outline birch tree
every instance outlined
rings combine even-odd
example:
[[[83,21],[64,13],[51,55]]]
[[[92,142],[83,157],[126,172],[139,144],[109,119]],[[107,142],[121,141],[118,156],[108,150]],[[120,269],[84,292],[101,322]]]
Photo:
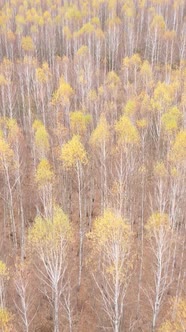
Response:
[[[29,233],[29,242],[35,255],[40,259],[36,268],[40,279],[44,285],[44,291],[48,298],[53,310],[53,319],[54,325],[53,332],[60,332],[60,308],[61,298],[65,290],[67,280],[68,258],[69,247],[72,235],[72,230],[68,218],[59,206],[54,206],[53,217],[48,219],[43,218],[40,216],[36,217],[35,222]]]
[[[20,264],[16,264],[16,270],[14,276],[14,284],[17,296],[18,296],[16,300],[14,302],[16,307],[19,319],[18,320],[18,324],[20,325],[23,332],[27,332],[32,331],[32,325],[31,325],[36,315],[38,309],[35,303],[35,296],[34,294],[36,290],[34,289],[31,277],[32,272],[28,263],[20,263]]]
[[[9,270],[5,263],[4,262],[0,260],[0,327],[2,332],[5,332],[9,331],[11,322],[12,320],[12,316],[6,305],[6,292],[7,282],[10,277]]]
[[[172,239],[170,229],[169,220],[167,215],[163,213],[153,213],[149,219],[145,227],[147,232],[147,237],[149,245],[151,250],[152,256],[151,265],[151,269],[153,277],[153,285],[148,284],[147,288],[145,292],[151,306],[152,312],[152,332],[156,330],[157,321],[162,306],[165,300],[166,294],[168,290],[171,283],[170,266],[171,268],[171,253]]]
[[[128,116],[124,114],[120,118],[115,125],[115,129],[117,136],[117,148],[118,156],[115,161],[116,174],[116,178],[118,182],[119,189],[118,191],[119,195],[118,200],[118,207],[119,211],[125,215],[130,215],[130,207],[128,207],[128,203],[127,198],[129,201],[130,193],[130,186],[129,181],[132,180],[132,176],[135,171],[135,150],[139,143],[139,136],[138,129],[134,126],[132,122]]]
[[[7,198],[8,202],[8,207],[9,215],[10,225],[14,247],[17,248],[17,233],[15,217],[14,205],[13,194],[11,179],[12,172],[13,172],[15,168],[14,157],[14,153],[10,145],[3,136],[3,132],[1,130],[0,139],[0,162],[1,172],[3,172],[5,179],[6,187],[6,191],[5,201]]]
[[[82,269],[83,259],[83,242],[84,234],[83,215],[82,204],[83,204],[82,200],[83,184],[83,165],[85,165],[88,163],[88,159],[86,151],[83,145],[80,140],[80,138],[78,135],[74,135],[71,140],[70,140],[65,144],[62,146],[61,155],[61,159],[64,163],[64,167],[68,169],[72,169],[74,168],[76,173],[78,186],[78,192],[79,214],[79,223],[80,221],[79,228],[79,265],[78,286],[82,285],[81,284]]]
[[[110,325],[104,326],[106,328],[112,327],[112,331],[115,332],[123,331],[124,327],[123,320],[125,323],[124,314],[125,298],[130,278],[131,270],[133,266],[133,260],[131,255],[132,251],[132,234],[130,230],[130,227],[127,222],[117,213],[115,213],[110,210],[105,210],[103,215],[97,218],[94,222],[93,228],[91,233],[89,233],[88,237],[91,241],[92,253],[94,258],[92,273],[93,279],[99,291],[101,308],[107,319]]]
[[[43,214],[45,218],[52,218],[53,210],[53,204],[54,200],[53,195],[53,186],[54,174],[51,166],[47,159],[41,159],[41,160],[37,167],[36,172],[35,179],[38,186],[39,195],[42,203],[43,209]]]
[[[100,179],[100,185],[99,187],[101,191],[101,211],[103,212],[106,207],[107,207],[108,199],[108,172],[107,168],[108,150],[108,146],[110,134],[110,130],[109,132],[110,127],[104,114],[101,114],[99,121],[96,128],[95,129],[92,133],[90,139],[90,143],[97,151],[98,149],[98,154],[99,162],[101,166]]]

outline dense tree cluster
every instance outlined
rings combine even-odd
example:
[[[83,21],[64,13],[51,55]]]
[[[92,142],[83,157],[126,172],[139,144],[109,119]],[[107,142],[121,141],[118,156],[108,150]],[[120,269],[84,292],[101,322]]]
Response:
[[[105,331],[185,332],[186,328],[186,210],[185,206],[186,186],[186,4],[183,0],[1,0],[0,19],[0,231],[0,326],[1,332],[20,331],[28,332]]]

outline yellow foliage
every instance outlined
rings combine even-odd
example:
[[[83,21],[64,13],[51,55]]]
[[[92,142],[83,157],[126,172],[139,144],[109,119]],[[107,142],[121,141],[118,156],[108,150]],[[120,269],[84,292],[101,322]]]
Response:
[[[177,135],[175,139],[175,141],[173,145],[171,150],[170,157],[172,161],[178,162],[178,163],[186,160],[186,130],[181,130]]]
[[[72,230],[69,221],[68,217],[59,206],[54,206],[53,213],[53,218],[51,219],[43,219],[43,218],[39,216],[35,218],[34,224],[29,233],[28,237],[30,244],[35,248],[33,249],[37,250],[37,248],[42,248],[50,252],[50,248],[60,249],[60,243],[62,238],[68,240],[70,240],[72,235]]]
[[[95,129],[92,133],[90,139],[90,144],[94,146],[99,146],[104,143],[108,141],[110,136],[110,128],[108,123],[104,114],[101,114],[97,127]]]
[[[182,115],[178,108],[176,107],[177,106],[173,107],[167,112],[163,114],[161,119],[164,130],[170,134],[171,134],[177,130],[182,117]]]
[[[168,320],[165,321],[158,330],[158,332],[185,332],[186,326],[186,299],[184,298],[179,298],[177,302],[176,300],[176,305],[175,307],[174,299],[172,299],[172,303],[171,308],[174,309],[172,308],[176,309],[176,313],[174,319]]]
[[[130,99],[132,100],[128,100],[128,101],[123,110],[123,111],[127,116],[132,115],[136,112],[137,108],[137,103],[135,99]]]
[[[1,331],[5,332],[9,332],[10,330],[10,323],[12,319],[12,316],[9,311],[5,308],[0,308],[0,328],[2,329]]]
[[[140,67],[141,65],[141,60],[140,55],[136,53],[137,54],[132,55],[130,59],[130,62],[132,66],[136,67]]]
[[[74,90],[72,88],[69,83],[67,83],[63,77],[61,77],[58,89],[54,92],[52,99],[52,103],[53,105],[60,104],[65,104],[69,102],[70,97],[74,94]]]
[[[119,215],[115,214],[110,210],[108,209],[104,211],[103,216],[98,217],[94,222],[92,231],[88,235],[88,237],[92,242],[93,253],[96,257],[100,254],[102,258],[106,256],[106,261],[105,272],[112,276],[117,270],[118,276],[120,280],[125,278],[125,269],[123,269],[123,259],[125,255],[128,251],[130,246],[131,238],[132,234],[130,230],[130,226],[126,223],[128,222]],[[116,259],[115,251],[117,251],[118,255]]]
[[[36,174],[36,181],[39,187],[43,187],[42,186],[52,182],[54,175],[53,171],[52,170],[51,166],[48,161],[47,159],[42,159],[38,165],[37,167]]]
[[[78,50],[76,54],[79,56],[86,56],[87,55],[89,50],[87,45],[82,45]]]
[[[72,38],[72,34],[71,31],[68,26],[64,26],[63,31],[63,32],[65,36],[68,40]]]
[[[149,218],[145,227],[149,235],[150,234],[154,232],[154,231],[158,231],[163,228],[164,229],[168,228],[169,224],[169,218],[167,214],[163,213],[160,213],[156,212],[158,213],[153,213],[150,218]]]
[[[115,0],[108,0],[108,6],[109,10],[111,10],[115,8],[117,3],[117,1]]]
[[[139,54],[137,53],[135,54],[134,54],[129,58],[130,57],[125,57],[123,60],[122,68],[124,69],[125,68],[134,68],[138,69],[141,65],[141,58]]]
[[[6,25],[8,21],[8,17],[4,14],[6,13],[3,13],[1,10],[0,13],[0,27],[2,28],[6,28]]]
[[[104,89],[102,84],[98,89],[98,95],[101,96],[104,94]]]
[[[125,115],[123,115],[116,124],[115,127],[116,132],[118,136],[118,143],[121,144],[138,144],[139,140],[139,134],[137,129],[132,123],[130,119]]]
[[[139,6],[140,8],[144,8],[145,4],[146,4],[146,0],[139,0]]]
[[[63,162],[65,167],[68,168],[76,167],[78,163],[86,165],[88,163],[88,159],[86,151],[83,145],[80,140],[80,138],[78,135],[74,135],[72,138],[72,139],[62,146],[61,155],[61,157],[60,157]]]
[[[164,177],[167,176],[167,171],[165,166],[163,162],[157,162],[154,168],[154,172],[156,176],[160,177]]]
[[[103,215],[103,216],[97,218],[94,223],[92,232],[87,236],[93,241],[95,248],[95,250],[101,251],[105,244],[110,242],[117,241],[118,245],[125,249],[127,245],[131,235],[130,226],[126,223],[128,222],[121,217],[122,216],[116,215],[112,212],[113,211],[106,209]]]
[[[8,82],[7,81],[3,74],[0,74],[0,86],[7,85]]]
[[[52,75],[47,62],[45,62],[43,63],[41,68],[37,68],[36,71],[36,78],[39,82],[44,83],[48,82],[48,81],[51,77]]]
[[[167,41],[172,41],[176,36],[176,32],[173,30],[166,30],[164,34],[164,39]]]
[[[9,117],[6,121],[8,132],[8,139],[9,143],[14,143],[18,137],[20,132],[20,130],[18,126],[17,121],[15,119],[11,119]]]
[[[153,108],[159,110],[168,108],[172,104],[174,97],[174,87],[173,85],[169,85],[164,82],[158,82],[158,83],[154,91],[154,96],[152,100],[152,104]]]
[[[97,28],[95,31],[95,34],[98,40],[99,38],[101,40],[105,38],[105,36],[103,30],[101,28]]]
[[[174,329],[173,323],[167,320],[167,321],[164,322],[158,330],[158,332],[178,332],[178,331]]]
[[[47,153],[49,149],[49,136],[44,125],[41,122],[41,125],[37,127],[35,134],[35,144],[37,149],[43,154]],[[37,125],[37,121],[36,124],[34,121],[33,128]]]
[[[114,71],[110,71],[107,75],[106,79],[106,83],[109,87],[114,89],[115,88],[117,87],[120,82],[120,78],[119,77]]]
[[[49,11],[45,11],[43,14],[43,18],[45,22],[50,23],[48,24],[52,23],[52,19],[51,14]]]
[[[70,20],[79,21],[82,17],[82,16],[81,12],[80,12],[75,4],[68,6],[67,10],[65,15],[66,19]]]
[[[91,121],[91,115],[89,114],[85,114],[81,111],[76,111],[71,113],[70,114],[70,123],[72,131],[75,134],[81,134],[85,133],[88,125]]]
[[[85,72],[82,68],[79,72],[78,81],[80,84],[84,84],[84,86],[87,82],[85,76]]]
[[[99,9],[100,5],[106,1],[104,0],[93,0],[91,1],[92,5],[92,7],[94,10],[97,9],[95,10]]]
[[[7,118],[0,118],[0,154],[1,166],[0,166],[2,169],[5,165],[5,164],[13,168],[16,167],[16,163],[14,159],[14,153],[13,146],[17,139],[18,139],[20,132],[20,130],[15,119]]]
[[[184,90],[181,97],[181,104],[184,106],[186,103],[186,83],[184,86]],[[1,83],[0,82],[0,84],[1,84]]]
[[[9,59],[5,57],[4,56],[2,64],[2,68],[5,68],[6,72],[11,71],[9,72],[13,71],[13,62]]]
[[[36,9],[36,8],[33,7],[29,9],[26,12],[26,20],[29,22],[38,23],[40,19],[41,16],[39,14]],[[34,5],[35,5],[35,3],[31,4]]]
[[[145,60],[142,65],[141,68],[140,72],[142,76],[147,77],[151,77],[152,75],[152,69],[149,62],[146,60]]]
[[[184,332],[186,328],[186,299],[184,298],[180,298],[178,301],[176,308],[177,309],[176,314],[175,324],[178,330],[182,331]]]
[[[124,14],[129,18],[134,17],[135,15],[135,5],[133,1],[134,0],[126,0],[122,8],[122,11],[124,11]]]
[[[24,56],[23,60],[23,64],[31,66],[36,67],[37,63],[37,59],[31,56],[25,55],[27,56]]]
[[[151,110],[151,106],[150,99],[149,95],[145,93],[145,94],[142,95],[141,98],[142,96],[141,105],[141,111],[142,113],[149,112]]]
[[[130,61],[129,57],[125,57],[123,60],[122,67],[123,69],[131,67],[130,66]]]
[[[24,25],[25,25],[26,22],[24,16],[23,15],[19,15],[19,14],[15,16],[16,24],[17,26]]]
[[[97,95],[96,90],[93,89],[89,91],[88,95],[88,99],[93,102],[96,101],[97,97]]]
[[[93,17],[91,20],[92,23],[96,26],[100,26],[100,21],[99,17]]]
[[[0,278],[7,279],[8,279],[9,275],[8,269],[5,263],[0,260]]]
[[[4,140],[2,136],[0,138],[0,158],[2,162],[6,161],[7,163],[12,162],[14,154],[13,151],[8,143]]]
[[[165,31],[166,27],[166,25],[164,19],[162,15],[155,15],[152,21],[151,25],[151,29],[156,29],[160,32]]]
[[[175,178],[179,176],[179,172],[176,167],[172,167],[170,172],[172,177]]]
[[[43,127],[43,123],[39,120],[37,118],[33,123],[32,128],[35,130],[39,129],[42,125]]]
[[[34,43],[31,37],[29,36],[24,36],[26,37],[22,37],[22,39],[21,44],[24,51],[33,51],[35,47]]]
[[[121,21],[119,17],[118,16],[114,16],[114,17],[108,19],[107,22],[108,27],[111,29],[115,27],[116,27],[116,26],[121,24]]]
[[[147,128],[148,124],[148,120],[145,118],[141,118],[143,119],[137,120],[136,125],[137,123],[137,127],[143,129],[143,128]]]
[[[49,142],[48,137],[49,137],[47,132],[44,126],[41,127],[36,131],[35,136],[35,142],[37,147],[42,149],[47,150],[49,149]]]
[[[184,0],[174,0],[173,5],[174,10],[177,11],[178,10],[180,6],[184,4]]]
[[[78,35],[87,34],[94,32],[95,28],[94,28],[93,24],[90,23],[92,22],[87,22],[87,24],[86,22],[78,32]]]

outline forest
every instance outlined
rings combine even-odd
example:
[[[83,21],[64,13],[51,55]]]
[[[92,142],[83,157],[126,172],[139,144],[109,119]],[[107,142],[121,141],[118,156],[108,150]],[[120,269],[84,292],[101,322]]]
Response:
[[[0,0],[0,332],[186,332],[186,0]]]

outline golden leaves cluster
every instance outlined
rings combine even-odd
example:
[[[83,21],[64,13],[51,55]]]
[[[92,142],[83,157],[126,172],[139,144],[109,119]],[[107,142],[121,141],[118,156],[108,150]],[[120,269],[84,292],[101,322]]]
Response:
[[[37,247],[38,248],[50,251],[51,248],[57,249],[60,247],[61,241],[61,240],[65,240],[66,241],[71,239],[72,235],[72,231],[70,223],[68,217],[59,206],[55,205],[53,208],[53,215],[52,219],[45,219],[40,216],[36,217],[33,227],[30,230],[28,237],[29,242],[32,246],[33,249],[37,250]]]
[[[88,158],[87,153],[78,135],[73,135],[72,139],[62,146],[60,159],[63,161],[64,165],[67,169],[70,168],[76,167],[78,163],[85,165],[88,163]]]
[[[41,121],[37,120],[35,120],[32,126],[35,132],[34,138],[35,142],[36,149],[38,150],[39,156],[41,158],[45,156],[49,150],[50,145],[49,144],[49,135],[45,127]]]

